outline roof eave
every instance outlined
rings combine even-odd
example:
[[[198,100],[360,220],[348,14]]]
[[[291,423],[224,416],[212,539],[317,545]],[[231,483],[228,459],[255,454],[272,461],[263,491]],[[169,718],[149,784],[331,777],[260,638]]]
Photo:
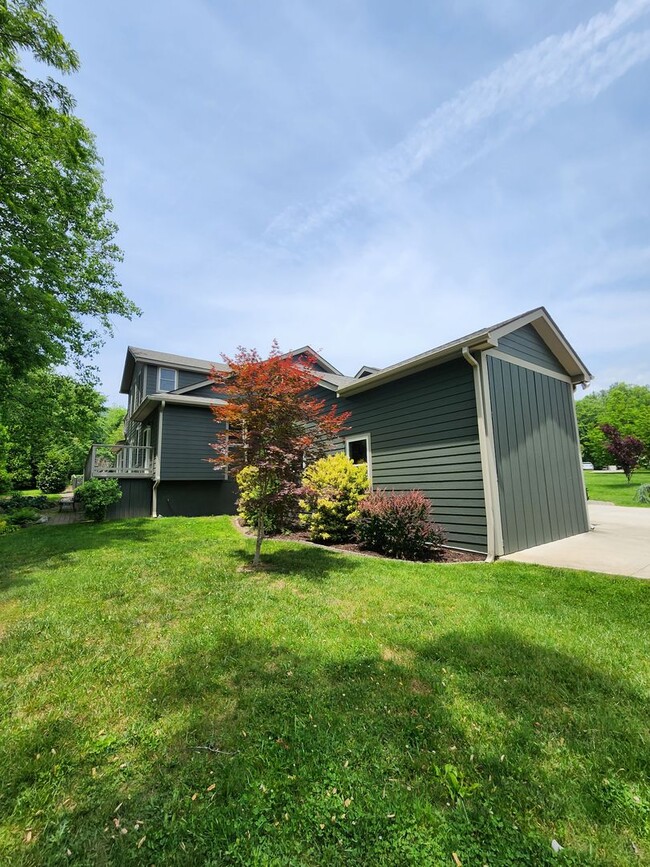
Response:
[[[461,340],[440,350],[427,353],[409,361],[381,371],[375,374],[365,377],[359,381],[340,388],[338,393],[342,396],[346,396],[359,393],[401,378],[407,375],[415,373],[451,360],[462,355],[462,349],[466,346],[471,350],[479,351],[485,349],[495,348],[497,344],[491,337],[488,331],[474,336],[471,341]]]

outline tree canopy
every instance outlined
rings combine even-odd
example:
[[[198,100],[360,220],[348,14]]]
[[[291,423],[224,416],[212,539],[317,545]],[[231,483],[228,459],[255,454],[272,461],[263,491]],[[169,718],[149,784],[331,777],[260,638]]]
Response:
[[[16,487],[32,487],[40,466],[50,454],[61,456],[71,472],[80,472],[90,446],[93,442],[110,442],[120,438],[124,410],[119,408],[106,409],[104,397],[90,384],[47,370],[35,370],[28,374],[20,383],[16,383],[5,404],[3,417],[6,464]]]
[[[41,0],[0,0],[0,387],[34,369],[68,362],[83,369],[112,328],[112,316],[132,317],[140,311],[119,288],[115,267],[123,255],[115,242],[116,226],[110,219],[111,204],[104,193],[101,163],[92,133],[74,113],[75,100],[64,85],[50,77],[43,79],[29,77],[19,59],[26,54],[64,75],[78,69],[78,56],[65,40]]]
[[[607,438],[602,430],[602,425],[612,425],[624,436],[633,436],[641,440],[645,448],[640,462],[647,463],[650,459],[650,387],[616,383],[607,389],[587,395],[575,403],[583,460],[592,462],[598,468],[613,462],[606,446]]]

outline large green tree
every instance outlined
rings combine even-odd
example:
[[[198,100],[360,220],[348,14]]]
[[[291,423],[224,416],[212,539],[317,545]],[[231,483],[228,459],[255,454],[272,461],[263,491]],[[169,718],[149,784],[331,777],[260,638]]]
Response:
[[[114,269],[122,254],[114,241],[116,226],[109,218],[111,203],[104,194],[101,164],[92,134],[74,113],[74,100],[65,86],[51,78],[30,78],[19,59],[26,54],[63,75],[78,69],[78,59],[39,0],[0,0],[0,388],[31,370],[69,362],[83,369],[111,330],[113,315],[130,318],[139,311],[120,289]]]
[[[604,446],[607,439],[601,428],[602,424],[616,427],[623,436],[635,436],[643,442],[645,447],[642,463],[647,463],[650,459],[650,387],[616,383],[607,389],[587,395],[576,402],[576,409],[583,459],[594,463],[597,468],[612,463],[612,457]]]
[[[90,445],[95,441],[101,441],[114,420],[107,412],[103,396],[91,385],[49,370],[34,370],[14,386],[14,390],[5,406],[5,423],[8,442],[7,467],[18,486],[32,487],[39,468],[49,455],[64,456],[66,464],[71,472],[81,472]]]

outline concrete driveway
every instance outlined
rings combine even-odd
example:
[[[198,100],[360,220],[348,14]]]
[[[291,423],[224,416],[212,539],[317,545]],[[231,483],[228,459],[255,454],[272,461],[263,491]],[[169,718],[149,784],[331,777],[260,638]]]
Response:
[[[505,556],[500,559],[566,568],[571,568],[650,579],[650,508],[622,507],[607,503],[591,502],[588,507],[593,531],[546,544]]]

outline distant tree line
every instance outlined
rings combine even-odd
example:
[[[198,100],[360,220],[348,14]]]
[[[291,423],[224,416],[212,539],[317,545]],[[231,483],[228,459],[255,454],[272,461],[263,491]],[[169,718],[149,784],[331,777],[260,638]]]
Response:
[[[639,466],[650,467],[650,387],[616,383],[609,388],[585,396],[576,402],[576,410],[583,460],[592,462],[597,469],[615,462],[607,448],[608,436],[607,430],[613,426],[622,437],[634,437],[641,441],[643,448],[639,462]]]

